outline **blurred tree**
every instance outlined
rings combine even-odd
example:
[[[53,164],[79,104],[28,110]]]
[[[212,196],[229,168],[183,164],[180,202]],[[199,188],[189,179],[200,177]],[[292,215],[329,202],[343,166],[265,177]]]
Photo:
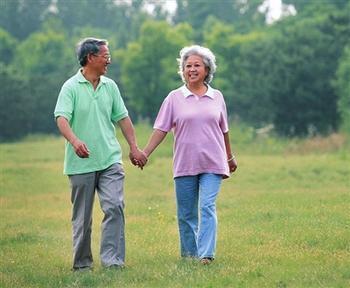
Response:
[[[213,82],[215,86],[222,91],[226,99],[226,103],[231,116],[234,116],[256,127],[271,123],[273,114],[271,98],[271,91],[274,79],[270,79],[267,71],[271,62],[275,61],[273,54],[270,54],[270,38],[267,33],[257,31],[246,34],[237,34],[233,27],[218,21],[212,23],[205,38],[205,45],[211,48],[216,55],[218,64],[218,70]]]
[[[31,123],[33,110],[32,108],[34,103],[29,92],[29,88],[28,81],[11,68],[4,65],[5,64],[0,63],[0,84],[1,88],[0,99],[0,117],[0,141],[6,141],[15,140],[31,132]]]
[[[234,1],[221,1],[219,2],[203,0],[192,1],[186,0],[177,0],[177,4],[179,8],[177,12],[174,16],[175,23],[188,22],[195,30],[201,28],[209,15],[215,16],[219,16],[222,21],[229,21],[233,18],[235,14],[234,7]]]
[[[10,64],[13,59],[15,52],[17,43],[18,43],[16,39],[9,34],[8,32],[1,28],[0,29],[0,62],[1,62],[5,64]]]
[[[327,14],[309,19],[302,19],[294,18],[291,22],[287,21],[280,28],[280,36],[275,38],[274,47],[271,52],[277,56],[278,61],[275,62],[270,71],[274,74],[276,89],[272,96],[276,108],[273,121],[278,132],[284,135],[306,135],[316,133],[326,134],[337,129],[339,122],[339,115],[337,111],[338,96],[331,82],[336,72],[338,60],[344,47],[350,36],[350,28],[346,11],[330,10]]]
[[[231,24],[235,25],[236,31],[243,32],[249,31],[256,27],[263,25],[264,21],[264,16],[257,12],[257,7],[261,4],[261,0],[250,0],[248,1],[234,0],[214,1],[202,0],[193,1],[187,0],[176,0],[177,4],[177,9],[173,18],[174,23],[180,23],[187,22],[194,28],[194,39],[198,42],[202,42],[203,38],[207,31],[203,27],[208,17],[214,17],[227,24]]]
[[[32,133],[57,133],[57,128],[54,120],[53,113],[59,89],[60,83],[54,78],[46,76],[37,77],[26,80],[23,76],[18,73],[14,73],[0,64],[1,74],[0,85],[2,85],[2,90],[0,94],[0,103],[1,107],[6,107],[6,109],[1,109],[0,114],[0,141],[16,140]]]
[[[339,115],[337,109],[337,94],[330,81],[334,77],[337,66],[337,60],[350,36],[349,15],[344,11],[330,7],[327,13],[322,13],[311,18],[294,17],[283,21],[276,25],[242,35],[238,34],[232,27],[220,22],[213,21],[208,27],[205,42],[218,56],[218,72],[214,84],[223,91],[227,98],[228,107],[244,121],[249,123],[256,127],[270,123],[274,124],[278,133],[286,136],[305,135],[316,133],[327,133],[337,129],[339,121]]]
[[[321,0],[323,1],[317,0],[283,0],[284,3],[291,4],[295,7],[298,12],[298,13],[302,14],[303,17],[309,15],[307,16],[311,16],[317,14],[318,14],[323,11],[323,12],[327,12],[330,6],[334,6],[339,9],[345,8],[347,4],[348,6],[349,0]]]
[[[128,45],[127,49],[119,51],[118,55],[121,65],[121,77],[125,90],[124,94],[128,99],[130,107],[141,116],[153,120],[155,117],[162,101],[170,91],[180,85],[181,81],[177,73],[176,59],[181,48],[190,42],[189,38],[192,32],[190,26],[182,24],[172,27],[167,22],[162,22],[146,21],[142,27],[139,40]]]
[[[16,54],[11,66],[16,67],[20,67],[21,76],[28,81],[28,87],[22,91],[18,91],[19,94],[23,94],[30,96],[29,101],[32,105],[22,104],[32,116],[26,123],[29,123],[30,129],[25,133],[52,133],[56,131],[53,115],[54,106],[62,83],[71,75],[76,72],[77,64],[74,51],[75,45],[66,35],[58,19],[49,18],[44,24],[41,31],[33,33],[25,40],[20,43],[17,48]]]
[[[338,92],[339,98],[337,105],[340,115],[343,129],[348,133],[350,132],[350,43],[345,49],[336,73],[336,78],[334,82],[334,85]]]
[[[49,74],[50,75],[40,75],[34,76],[29,79],[30,85],[28,90],[28,94],[30,94],[30,100],[33,104],[31,110],[32,116],[30,119],[30,124],[31,130],[26,133],[25,135],[29,133],[50,133],[48,134],[58,133],[57,127],[54,118],[53,113],[57,99],[58,94],[61,87],[64,81],[61,77],[57,78]]]
[[[73,67],[76,62],[74,58],[74,51],[70,42],[64,31],[60,26],[59,22],[53,21],[48,21],[41,31],[33,33],[25,40],[18,45],[16,54],[13,63],[14,66],[21,67],[21,71],[25,76],[30,77],[37,75],[52,75],[50,76],[65,78],[73,72]]]
[[[67,31],[71,31],[73,28],[81,26],[99,27],[103,27],[107,28],[111,24],[111,20],[117,11],[117,7],[114,0],[101,0],[97,1],[91,0],[81,0],[77,1],[67,0],[57,0],[56,5],[56,11],[54,12],[62,21],[67,29]]]
[[[269,26],[265,25],[263,15],[258,13],[257,8],[263,0],[190,1],[186,0],[177,0],[177,10],[172,19],[176,26],[165,22],[149,21],[149,19],[168,19],[161,2],[156,0],[132,0],[128,1],[102,0],[1,0],[0,5],[0,62],[3,75],[2,83],[7,79],[16,85],[12,94],[7,87],[1,95],[1,106],[12,98],[21,103],[29,103],[26,116],[25,130],[18,129],[18,133],[56,131],[52,117],[52,109],[62,82],[74,73],[78,67],[74,47],[80,39],[90,36],[105,38],[109,41],[113,60],[108,75],[119,83],[130,111],[153,120],[161,102],[170,90],[179,86],[182,82],[177,74],[176,60],[180,48],[194,41],[209,47],[217,55],[218,69],[213,85],[223,91],[231,114],[256,127],[273,122],[280,135],[306,135],[310,133],[326,133],[338,128],[340,116],[343,123],[347,123],[348,60],[349,48],[344,48],[350,38],[350,0],[282,0],[286,4],[294,4],[299,14]],[[9,115],[16,115],[21,108],[11,103],[6,117],[5,126],[14,121]],[[144,8],[153,5],[153,13],[148,13]],[[20,76],[13,69],[21,69]]]
[[[52,1],[50,0],[0,0],[0,26],[7,31],[13,36],[20,40],[24,39],[33,32],[38,31]]]
[[[102,31],[104,30],[105,37],[109,40],[115,39],[114,42],[118,47],[126,47],[128,42],[136,40],[139,35],[139,31],[142,24],[146,19],[150,19],[151,15],[148,14],[142,9],[144,0],[119,1],[111,0],[102,0],[98,1],[92,0],[82,0],[78,1],[64,0],[57,0],[56,6],[57,10],[54,14],[63,21],[65,29],[71,33],[82,27],[88,27]],[[88,36],[94,36],[92,35],[85,35],[84,38]]]

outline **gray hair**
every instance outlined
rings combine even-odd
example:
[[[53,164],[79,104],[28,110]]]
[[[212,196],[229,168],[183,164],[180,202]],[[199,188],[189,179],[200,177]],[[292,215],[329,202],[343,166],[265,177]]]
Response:
[[[87,63],[87,56],[90,54],[98,54],[100,50],[100,46],[107,45],[108,45],[108,41],[103,39],[91,38],[85,38],[78,43],[76,48],[76,52],[78,60],[81,66],[85,66]]]
[[[182,48],[180,52],[180,56],[177,60],[179,64],[179,69],[178,73],[181,77],[183,82],[185,83],[185,78],[183,72],[185,63],[190,55],[197,55],[201,57],[206,68],[208,68],[208,75],[205,77],[204,82],[208,84],[212,81],[214,73],[215,73],[216,69],[216,61],[215,56],[211,50],[205,47],[204,47],[197,45],[194,45]]]

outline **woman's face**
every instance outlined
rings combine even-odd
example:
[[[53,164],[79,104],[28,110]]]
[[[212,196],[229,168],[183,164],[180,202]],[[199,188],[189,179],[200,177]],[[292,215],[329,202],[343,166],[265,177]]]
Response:
[[[204,80],[208,73],[208,69],[205,65],[201,56],[196,55],[192,55],[187,58],[187,59],[184,64],[184,70],[183,72],[185,80],[187,84],[193,84],[204,83]]]

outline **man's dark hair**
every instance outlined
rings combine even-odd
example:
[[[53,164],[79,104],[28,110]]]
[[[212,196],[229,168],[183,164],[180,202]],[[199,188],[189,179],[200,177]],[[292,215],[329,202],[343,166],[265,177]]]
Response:
[[[103,39],[91,38],[86,38],[82,40],[77,44],[77,46],[76,51],[78,60],[81,66],[85,66],[87,63],[87,56],[90,54],[98,54],[100,50],[100,46],[107,45],[108,45],[108,41]]]

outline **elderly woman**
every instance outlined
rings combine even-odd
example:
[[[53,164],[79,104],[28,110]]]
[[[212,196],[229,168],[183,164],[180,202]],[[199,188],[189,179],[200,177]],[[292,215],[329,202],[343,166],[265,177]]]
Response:
[[[196,45],[188,47],[184,47],[180,52],[179,65],[179,72],[185,85],[175,90],[171,91],[162,104],[154,125],[154,130],[147,145],[144,149],[144,154],[148,157],[162,141],[171,129],[174,134],[174,150],[173,169],[175,184],[178,222],[180,238],[181,256],[198,258],[202,264],[209,264],[214,260],[216,247],[217,225],[216,207],[215,203],[220,187],[223,178],[227,178],[237,169],[237,162],[231,151],[229,137],[227,115],[225,102],[221,92],[209,86],[216,68],[214,54],[207,48]]]

